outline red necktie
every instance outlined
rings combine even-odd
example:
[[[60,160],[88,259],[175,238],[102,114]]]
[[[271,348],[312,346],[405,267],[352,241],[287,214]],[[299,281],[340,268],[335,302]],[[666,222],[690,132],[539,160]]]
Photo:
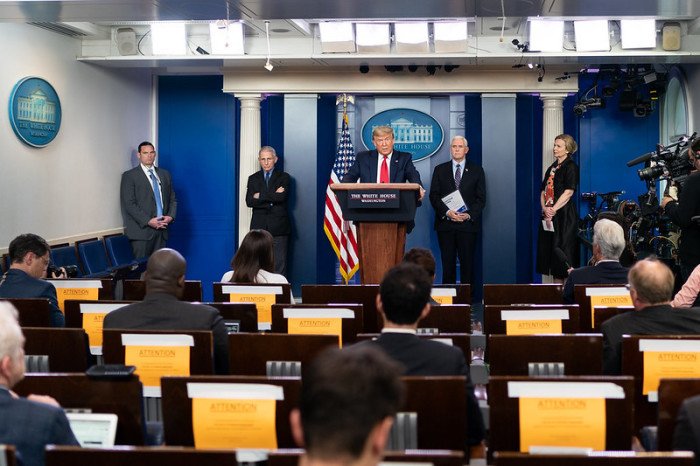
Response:
[[[380,177],[380,183],[389,183],[389,176],[387,160],[387,156],[383,156],[383,161],[381,166]]]

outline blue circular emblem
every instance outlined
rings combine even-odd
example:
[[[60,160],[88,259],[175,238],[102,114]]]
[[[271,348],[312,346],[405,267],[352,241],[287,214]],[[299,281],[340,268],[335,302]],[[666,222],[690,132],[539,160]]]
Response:
[[[438,151],[444,141],[444,132],[439,122],[430,115],[413,109],[392,109],[375,114],[364,123],[362,130],[362,140],[366,148],[373,149],[372,132],[377,126],[389,126],[393,129],[395,138],[394,149],[411,153],[413,162],[430,157]]]
[[[61,119],[61,106],[59,98],[53,87],[45,80],[35,77],[25,77],[14,86],[10,98],[9,107],[10,121],[13,129],[18,138],[30,146],[40,148],[49,144],[57,135],[60,127]]]

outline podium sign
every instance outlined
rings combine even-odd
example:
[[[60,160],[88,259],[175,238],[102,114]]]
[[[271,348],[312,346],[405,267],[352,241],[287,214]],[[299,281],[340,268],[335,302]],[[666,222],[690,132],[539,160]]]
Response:
[[[358,224],[358,253],[360,261],[361,284],[379,284],[385,273],[393,266],[401,261],[405,246],[406,224],[414,219],[420,185],[413,183],[335,183],[330,186],[338,199],[345,220],[352,220]]]

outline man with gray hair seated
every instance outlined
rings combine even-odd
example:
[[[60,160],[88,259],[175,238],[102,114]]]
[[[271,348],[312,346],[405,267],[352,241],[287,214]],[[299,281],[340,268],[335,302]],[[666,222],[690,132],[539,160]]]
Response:
[[[11,389],[24,378],[25,371],[24,354],[24,336],[17,320],[17,310],[8,302],[0,302],[0,444],[14,445],[22,464],[26,466],[44,466],[44,447],[50,444],[75,446],[79,445],[72,431],[66,416],[56,400],[48,396],[30,394],[27,398],[20,398]]]
[[[593,254],[595,265],[578,268],[571,271],[563,289],[563,304],[574,304],[574,285],[581,284],[627,284],[628,269],[620,264],[619,259],[625,247],[625,237],[621,226],[615,222],[607,219],[600,219],[594,224],[593,247]]]

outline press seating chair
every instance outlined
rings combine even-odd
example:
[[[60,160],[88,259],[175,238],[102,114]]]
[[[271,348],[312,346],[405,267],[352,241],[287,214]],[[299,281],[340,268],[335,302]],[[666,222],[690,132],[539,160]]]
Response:
[[[376,308],[376,297],[379,290],[379,285],[302,285],[302,302],[306,304],[353,303],[363,304],[363,333],[378,333],[382,327],[381,317],[379,315]]]
[[[59,247],[52,247],[50,250],[50,259],[53,264],[59,267],[63,267],[69,265],[73,265],[77,266],[77,276],[74,278],[82,278],[84,274],[83,266],[79,259],[76,246],[61,246]]]
[[[271,331],[274,333],[288,333],[288,320],[285,316],[285,310],[298,311],[303,311],[305,309],[312,309],[333,311],[338,308],[343,309],[348,309],[354,314],[355,318],[341,318],[341,334],[342,342],[344,346],[354,343],[357,335],[363,329],[362,310],[362,305],[356,304],[324,304],[274,304],[272,307],[272,320]]]
[[[128,273],[129,267],[124,268],[120,267],[114,267],[110,264],[104,244],[101,240],[92,240],[94,241],[82,242],[77,244],[80,259],[86,276],[91,277],[96,277],[113,276],[116,278],[124,278]]]
[[[333,347],[337,348],[339,344],[337,336],[329,335],[294,335],[270,333],[265,334],[245,333],[232,333],[228,335],[229,359],[229,370],[232,375],[267,375],[267,361],[300,362],[303,370],[304,365],[309,363],[315,356],[327,347]]]
[[[19,322],[21,327],[51,327],[50,318],[51,310],[49,300],[45,298],[5,298],[0,301],[8,301],[17,309],[19,316]]]
[[[46,372],[85,372],[89,364],[87,343],[87,336],[82,329],[62,328],[50,328],[22,327],[25,338],[25,356],[47,356],[48,366]]]
[[[490,423],[489,440],[489,456],[496,452],[520,452],[520,431],[519,398],[509,396],[509,386],[510,382],[531,383],[547,382],[569,387],[563,384],[577,383],[588,384],[597,383],[612,384],[622,389],[625,398],[605,398],[605,450],[627,450],[631,448],[633,432],[633,389],[634,381],[632,377],[610,376],[584,376],[548,377],[538,378],[519,376],[491,376],[489,386]],[[566,389],[562,388],[561,393],[565,393]],[[553,398],[561,396],[557,394]],[[547,398],[546,394],[541,397]]]
[[[575,303],[579,304],[580,310],[580,327],[579,332],[591,332],[593,328],[598,328],[599,323],[592,321],[593,316],[591,312],[591,297],[587,295],[589,288],[602,289],[609,288],[611,293],[624,293],[624,296],[619,299],[625,297],[629,298],[629,292],[625,290],[626,284],[593,284],[589,285],[574,285],[574,297]],[[607,307],[615,307],[615,304],[608,304]],[[627,306],[631,306],[630,302]]]
[[[494,466],[558,466],[564,464],[568,466],[694,466],[694,460],[690,452],[632,452],[628,451],[608,452],[593,452],[589,455],[557,454],[536,455],[524,453],[496,452]]]
[[[565,375],[602,375],[603,345],[602,335],[501,335],[493,334],[488,337],[486,360],[490,366],[490,375],[529,375],[529,363],[562,363]]]
[[[105,247],[112,267],[128,267],[130,270],[130,278],[138,278],[144,270],[149,257],[134,258],[128,237],[123,234],[104,236]]]
[[[521,312],[556,311],[564,313],[567,317],[561,320],[561,333],[570,334],[577,333],[579,328],[579,305],[538,304],[536,305],[519,306],[505,305],[490,305],[484,306],[483,316],[484,320],[484,326],[483,330],[486,335],[497,334],[507,334],[507,321],[505,318],[508,312],[516,311]],[[549,333],[536,330],[532,331],[536,333]]]
[[[674,430],[677,416],[683,401],[687,398],[700,395],[700,378],[686,379],[661,379],[658,392],[658,404],[657,443],[659,451],[668,451],[672,450]]]
[[[483,292],[484,294],[484,305],[493,305],[502,304],[506,305],[519,304],[562,304],[562,284],[484,284]]]
[[[622,375],[626,375],[633,376],[635,381],[634,390],[635,416],[635,429],[638,431],[647,426],[655,426],[657,423],[657,417],[658,403],[649,399],[648,395],[643,395],[644,363],[644,352],[640,350],[640,341],[660,340],[668,342],[672,342],[680,340],[687,341],[696,341],[700,340],[700,335],[658,335],[654,336],[646,335],[623,335],[621,359],[622,357],[621,371]],[[690,377],[700,377],[700,374],[695,374]]]
[[[144,280],[126,279],[124,282],[124,300],[135,301],[142,301],[146,295],[145,282]],[[186,280],[182,300],[190,302],[198,301],[202,301],[202,288],[201,281],[197,280]]]
[[[258,331],[258,324],[257,309],[254,303],[242,303],[220,302],[209,302],[204,304],[214,307],[219,310],[229,333],[242,333],[240,332],[255,333]]]
[[[21,396],[26,396],[32,393],[48,395],[56,399],[64,409],[87,409],[94,413],[113,413],[118,415],[118,423],[115,444],[122,445],[145,445],[145,433],[141,384],[136,376],[123,379],[93,379],[84,374],[52,374],[28,374],[24,379],[14,386],[13,390]]]

